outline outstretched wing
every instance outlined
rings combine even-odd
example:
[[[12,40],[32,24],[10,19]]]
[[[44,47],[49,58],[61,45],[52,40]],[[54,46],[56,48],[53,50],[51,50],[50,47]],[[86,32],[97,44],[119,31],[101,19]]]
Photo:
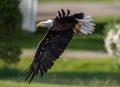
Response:
[[[35,75],[36,76],[40,71],[41,77],[51,68],[51,67],[54,63],[54,62],[58,57],[59,59],[59,57],[67,46],[71,40],[73,35],[73,33],[72,29],[68,29],[70,30],[57,31],[49,30],[48,31],[46,35],[39,45],[38,46],[36,53],[34,57],[34,59],[30,67],[26,73],[26,81],[28,78],[30,83],[31,82]]]

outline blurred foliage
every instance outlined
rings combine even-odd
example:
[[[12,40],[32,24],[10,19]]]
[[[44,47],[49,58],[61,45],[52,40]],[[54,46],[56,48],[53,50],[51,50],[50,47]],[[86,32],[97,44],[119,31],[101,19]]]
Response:
[[[103,33],[105,34],[105,37],[111,29],[115,29],[115,25],[119,23],[120,23],[120,17],[112,19],[111,20],[107,22],[107,23],[104,27]]]
[[[105,25],[105,29],[104,32],[106,37],[104,41],[105,41],[105,45],[106,49],[108,52],[108,53],[117,57],[120,57],[120,18],[112,20],[109,22],[108,22],[106,26]]]
[[[20,1],[18,0],[0,0],[0,58],[7,64],[13,63],[17,63],[19,60],[19,56],[21,53],[20,45],[13,42],[14,38],[20,39],[16,37],[19,36],[20,36],[21,28],[22,19],[22,15],[20,11],[19,6]]]

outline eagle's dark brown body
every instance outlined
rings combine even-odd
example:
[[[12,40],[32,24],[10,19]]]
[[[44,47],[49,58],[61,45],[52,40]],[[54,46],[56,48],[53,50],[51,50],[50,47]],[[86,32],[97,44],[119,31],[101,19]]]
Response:
[[[70,15],[70,11],[68,9],[67,11],[67,15],[62,8],[61,12],[61,14],[58,10],[58,14],[59,14],[54,20],[54,25],[50,28],[48,30],[44,38],[39,44],[37,50],[35,54],[34,59],[28,70],[26,74],[26,81],[29,77],[30,78],[29,82],[31,82],[34,77],[35,76],[39,73],[40,73],[42,77],[48,70],[49,69],[50,69],[52,65],[53,67],[54,62],[54,60],[55,62],[57,58],[58,59],[65,49],[71,40],[72,38],[74,33],[73,30],[74,29],[76,24],[79,23],[74,19],[78,18],[76,19],[81,19],[85,16],[84,15],[83,13],[73,14],[75,15]]]

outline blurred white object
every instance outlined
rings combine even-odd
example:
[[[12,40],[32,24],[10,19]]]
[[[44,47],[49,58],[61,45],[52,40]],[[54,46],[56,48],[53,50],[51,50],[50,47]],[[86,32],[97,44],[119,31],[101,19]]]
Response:
[[[22,28],[23,30],[31,32],[35,32],[36,31],[35,22],[36,24],[36,20],[37,6],[37,0],[21,0],[20,8],[23,15],[23,19]]]
[[[114,29],[111,29],[108,33],[106,38],[105,39],[105,45],[106,49],[108,52],[108,53],[116,56],[120,56],[120,24],[116,24]]]

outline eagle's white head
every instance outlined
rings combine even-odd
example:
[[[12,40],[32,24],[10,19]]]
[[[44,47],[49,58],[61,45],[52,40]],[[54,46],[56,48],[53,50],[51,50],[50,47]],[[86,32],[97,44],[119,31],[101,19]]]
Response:
[[[48,19],[50,20],[40,22],[35,26],[38,27],[45,27],[49,28],[53,26],[53,20],[52,19]]]

